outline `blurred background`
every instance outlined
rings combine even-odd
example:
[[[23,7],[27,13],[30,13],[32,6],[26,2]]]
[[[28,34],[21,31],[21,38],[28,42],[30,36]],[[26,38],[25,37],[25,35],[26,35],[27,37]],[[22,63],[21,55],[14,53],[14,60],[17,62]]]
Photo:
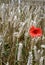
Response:
[[[45,65],[45,0],[0,0],[0,65]],[[40,37],[32,38],[29,34],[29,30],[31,27],[32,26],[33,26],[41,28],[42,32],[42,36]]]

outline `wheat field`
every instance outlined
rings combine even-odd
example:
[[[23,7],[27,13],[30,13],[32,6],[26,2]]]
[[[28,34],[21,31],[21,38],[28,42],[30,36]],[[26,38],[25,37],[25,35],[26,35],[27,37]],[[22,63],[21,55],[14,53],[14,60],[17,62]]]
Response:
[[[41,1],[37,0],[31,0],[33,1],[27,0],[0,0],[0,65],[45,65],[45,0],[44,1],[40,0]],[[40,37],[36,37],[32,38],[29,34],[29,29],[32,27],[30,26],[34,26],[40,28],[41,28],[42,32],[42,36]]]

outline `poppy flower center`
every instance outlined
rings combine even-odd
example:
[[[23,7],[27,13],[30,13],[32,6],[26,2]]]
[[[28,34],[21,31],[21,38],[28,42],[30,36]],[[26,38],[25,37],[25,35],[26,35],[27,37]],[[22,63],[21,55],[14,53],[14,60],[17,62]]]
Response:
[[[38,31],[36,30],[33,31],[36,35]]]

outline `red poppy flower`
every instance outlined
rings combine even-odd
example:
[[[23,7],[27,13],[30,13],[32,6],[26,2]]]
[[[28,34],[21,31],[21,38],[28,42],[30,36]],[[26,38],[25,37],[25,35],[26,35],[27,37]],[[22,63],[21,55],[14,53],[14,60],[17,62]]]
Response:
[[[37,28],[33,26],[29,29],[29,35],[32,37],[38,37],[42,36],[42,29],[41,28]]]

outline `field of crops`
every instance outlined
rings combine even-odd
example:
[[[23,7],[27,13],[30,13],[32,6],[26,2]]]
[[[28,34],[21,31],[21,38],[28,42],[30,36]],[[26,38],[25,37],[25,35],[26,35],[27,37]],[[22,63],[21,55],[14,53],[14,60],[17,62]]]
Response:
[[[39,0],[36,1],[36,0],[35,1],[33,0],[32,1],[28,0],[0,0],[0,65],[45,65],[45,0],[41,1],[43,0],[40,0],[40,3]]]

